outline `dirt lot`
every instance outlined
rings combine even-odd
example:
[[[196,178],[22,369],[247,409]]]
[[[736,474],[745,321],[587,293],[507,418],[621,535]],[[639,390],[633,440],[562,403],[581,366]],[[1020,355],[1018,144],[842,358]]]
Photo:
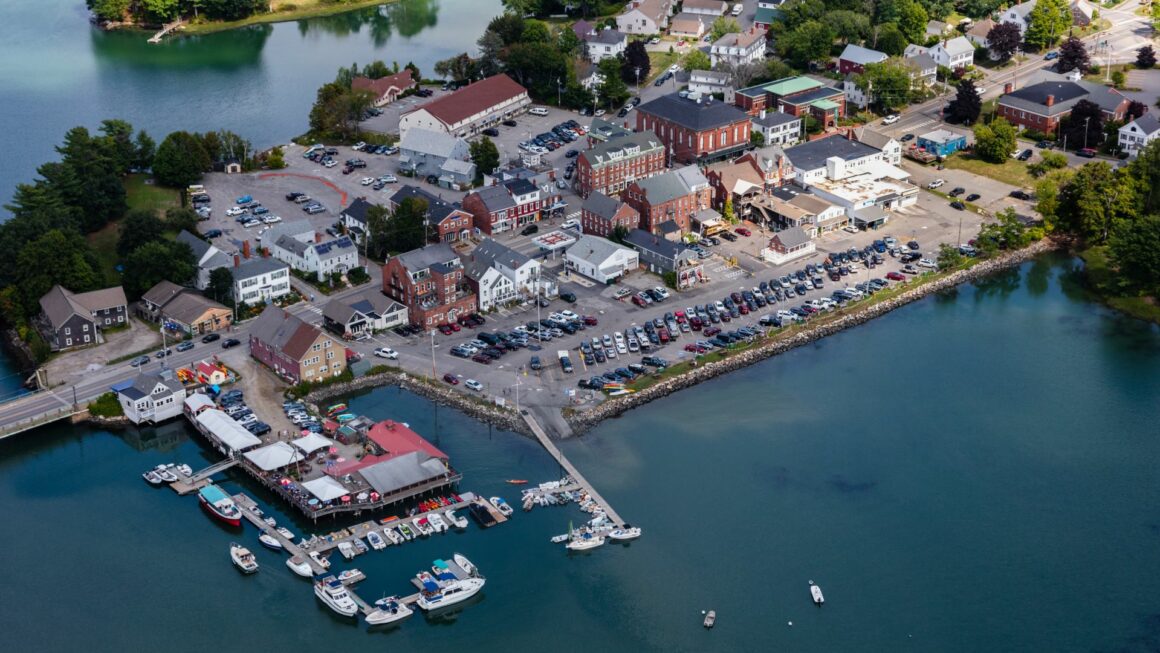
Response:
[[[134,319],[129,319],[129,328],[124,330],[105,335],[105,343],[80,350],[63,353],[50,360],[46,366],[51,385],[55,385],[62,382],[73,383],[87,374],[105,367],[109,361],[136,352],[160,347],[161,341],[160,333],[153,325],[149,325]],[[177,343],[170,341],[171,346]]]

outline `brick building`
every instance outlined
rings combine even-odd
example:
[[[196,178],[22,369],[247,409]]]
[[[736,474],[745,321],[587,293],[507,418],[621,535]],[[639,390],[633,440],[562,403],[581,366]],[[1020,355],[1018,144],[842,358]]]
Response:
[[[845,116],[846,97],[843,91],[810,77],[797,76],[738,90],[735,95],[735,104],[750,115],[757,116],[764,109],[768,111],[778,111],[795,116],[811,115],[826,128],[836,127],[838,120]]]
[[[1075,105],[1082,100],[1093,102],[1100,107],[1106,121],[1123,121],[1131,100],[1114,90],[1103,85],[1080,81],[1044,81],[1005,94],[998,99],[997,114],[1014,124],[1043,133],[1054,133],[1061,120],[1070,114]]]
[[[650,130],[656,134],[669,152],[671,162],[688,163],[723,159],[741,152],[749,145],[751,125],[750,116],[734,106],[720,102],[708,97],[697,100],[682,98],[674,92],[638,106],[636,121],[636,131]]]
[[[405,199],[412,198],[427,202],[428,208],[426,218],[428,227],[427,238],[429,243],[455,242],[468,237],[472,228],[473,216],[459,206],[448,202],[419,187],[409,185],[405,185],[389,198],[387,205],[394,212]]]
[[[490,235],[519,228],[541,220],[541,211],[548,207],[540,189],[528,179],[516,178],[469,193],[463,200],[463,209],[473,216],[475,228]]]
[[[447,242],[430,245],[392,257],[383,266],[383,293],[406,306],[411,323],[427,328],[454,321],[461,315],[475,311],[477,307],[476,296],[468,287],[460,258]]]
[[[666,151],[659,138],[651,132],[645,131],[609,140],[580,153],[577,158],[576,189],[581,198],[586,198],[593,190],[608,195],[618,195],[630,181],[659,174],[665,169]]]
[[[251,355],[280,376],[295,384],[301,381],[316,381],[341,374],[346,365],[346,350],[340,341],[277,306],[269,306],[257,319],[251,329],[249,343]]]
[[[636,209],[626,203],[609,197],[598,191],[592,191],[584,202],[581,209],[581,219],[582,229],[585,234],[592,234],[608,238],[618,226],[630,231],[639,227],[640,221],[640,216]]]
[[[663,224],[672,221],[682,234],[690,231],[692,215],[700,210],[711,206],[713,191],[709,182],[696,166],[687,166],[664,174],[630,183],[622,195],[623,201],[637,210],[640,215],[640,228],[651,233],[661,233]]]

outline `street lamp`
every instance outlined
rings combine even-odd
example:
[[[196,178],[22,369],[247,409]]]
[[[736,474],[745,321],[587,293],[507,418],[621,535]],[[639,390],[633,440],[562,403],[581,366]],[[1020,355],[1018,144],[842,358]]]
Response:
[[[1090,120],[1090,116],[1085,118],[1084,146],[1084,149],[1087,149],[1088,143],[1088,127]]]
[[[557,80],[558,100],[557,105],[558,107],[562,105],[562,93],[561,78],[558,77]]]
[[[636,81],[637,93],[640,94],[640,84],[639,79],[641,68],[637,65],[634,69],[636,77]]]

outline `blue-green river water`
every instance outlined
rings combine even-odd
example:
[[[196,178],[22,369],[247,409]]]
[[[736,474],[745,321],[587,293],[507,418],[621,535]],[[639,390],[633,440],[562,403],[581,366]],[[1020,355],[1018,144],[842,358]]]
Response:
[[[4,506],[5,564],[0,567],[0,627],[7,650],[276,650],[513,651],[1156,651],[1160,640],[1160,330],[1084,302],[1070,280],[1071,259],[1047,257],[948,295],[928,298],[860,327],[640,408],[561,446],[620,513],[646,530],[640,541],[570,556],[547,539],[584,515],[574,508],[540,508],[486,532],[477,528],[367,554],[354,561],[370,578],[359,587],[364,598],[411,591],[407,577],[456,550],[470,557],[489,578],[483,596],[438,621],[416,615],[396,629],[372,632],[330,613],[274,553],[258,547],[254,528],[231,532],[210,521],[191,499],[145,485],[139,472],[161,462],[179,460],[197,466],[214,459],[183,423],[117,433],[55,426],[0,443],[0,506]],[[437,442],[466,476],[460,489],[518,498],[504,478],[557,478],[555,464],[535,443],[388,387],[349,399],[354,411],[402,420]],[[263,569],[245,578],[228,563],[227,544],[238,539],[255,549]],[[258,493],[273,512],[300,534],[310,528]],[[812,606],[806,582],[813,579],[825,589],[825,607]],[[701,609],[717,609],[717,628],[701,629]],[[229,476],[226,488],[255,490],[244,477]]]

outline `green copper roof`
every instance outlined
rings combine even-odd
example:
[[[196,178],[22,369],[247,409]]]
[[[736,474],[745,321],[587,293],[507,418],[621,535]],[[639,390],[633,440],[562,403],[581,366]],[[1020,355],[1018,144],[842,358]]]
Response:
[[[764,87],[767,92],[782,96],[798,93],[816,88],[822,86],[822,83],[811,78],[799,77],[788,78],[776,81],[769,84]]]
[[[812,103],[811,106],[813,106],[823,110],[833,110],[839,108],[840,105],[830,100],[824,99]]]

